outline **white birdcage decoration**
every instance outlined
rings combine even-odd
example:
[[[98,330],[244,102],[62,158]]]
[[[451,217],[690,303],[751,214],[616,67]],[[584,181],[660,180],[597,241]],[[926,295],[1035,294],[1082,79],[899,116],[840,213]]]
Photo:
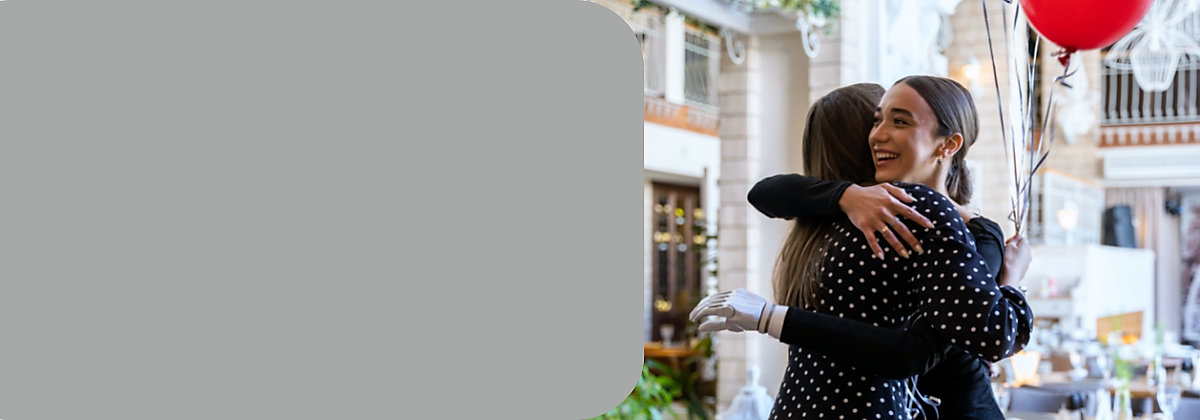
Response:
[[[1131,32],[1114,44],[1105,59],[1105,64],[1112,68],[1132,71],[1135,79],[1142,90],[1150,92],[1164,92],[1174,83],[1176,71],[1181,64],[1191,64],[1200,63],[1200,49],[1195,38],[1183,30],[1181,24],[1195,13],[1200,0],[1155,0],[1145,18]]]

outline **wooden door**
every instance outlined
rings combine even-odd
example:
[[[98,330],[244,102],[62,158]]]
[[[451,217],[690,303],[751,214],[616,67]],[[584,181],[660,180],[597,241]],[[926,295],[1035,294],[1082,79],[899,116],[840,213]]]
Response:
[[[697,226],[697,220],[704,220],[704,211],[701,205],[699,188],[654,182],[652,216],[653,223],[652,246],[652,295],[651,341],[662,340],[661,326],[669,324],[674,326],[672,343],[679,343],[685,336],[684,329],[687,316],[702,295],[701,277],[704,246],[706,242],[705,232]]]

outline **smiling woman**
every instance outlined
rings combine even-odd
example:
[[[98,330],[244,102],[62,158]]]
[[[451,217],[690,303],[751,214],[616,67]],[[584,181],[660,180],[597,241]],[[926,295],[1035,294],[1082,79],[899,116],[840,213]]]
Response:
[[[973,100],[966,89],[949,79],[915,76],[901,79],[884,95],[875,115],[875,122],[869,140],[875,156],[876,182],[900,181],[924,184],[935,188],[961,205],[969,203],[972,193],[970,174],[964,158],[978,134],[978,118]],[[949,165],[948,171],[942,165]]]
[[[702,325],[701,329],[756,330],[790,345],[790,358],[773,415],[786,417],[909,418],[913,409],[934,410],[932,399],[914,398],[922,395],[938,397],[938,418],[1003,420],[992,398],[987,364],[1009,356],[1026,345],[1033,315],[1020,291],[1010,286],[1028,267],[1027,251],[1019,237],[1005,245],[1000,226],[982,217],[965,214],[943,191],[952,190],[958,200],[968,201],[972,191],[957,184],[966,181],[963,153],[979,132],[970,95],[950,79],[916,76],[902,80],[885,93],[875,86],[873,101],[847,101],[855,87],[837,89],[813,105],[805,132],[806,177],[794,174],[772,177],[757,183],[747,198],[765,216],[797,220],[775,268],[775,302],[742,290],[719,294],[698,306],[694,320],[709,313],[725,317]],[[837,109],[837,117],[848,118],[857,107],[862,120],[840,121],[819,113],[824,109]],[[805,224],[831,227],[832,231],[794,235]],[[898,187],[886,184],[864,187],[853,183],[907,181]],[[910,255],[895,237],[902,236],[914,249]],[[836,128],[824,136],[821,120]],[[801,268],[796,274],[787,273],[790,266]],[[842,168],[857,163],[862,170]],[[841,179],[836,169],[849,171]],[[851,389],[866,384],[866,391]]]

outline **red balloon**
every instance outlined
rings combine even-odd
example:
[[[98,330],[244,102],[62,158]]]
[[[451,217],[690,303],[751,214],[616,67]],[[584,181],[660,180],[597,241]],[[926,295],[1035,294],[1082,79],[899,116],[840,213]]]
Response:
[[[1069,51],[1097,49],[1111,45],[1130,32],[1145,16],[1152,4],[1153,0],[1020,0],[1020,4],[1031,24],[1042,36]]]

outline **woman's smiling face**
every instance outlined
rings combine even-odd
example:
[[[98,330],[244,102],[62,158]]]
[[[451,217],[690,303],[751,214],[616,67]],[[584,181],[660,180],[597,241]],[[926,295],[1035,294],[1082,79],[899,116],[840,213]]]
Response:
[[[916,90],[904,83],[898,83],[889,89],[883,97],[880,105],[875,114],[875,121],[869,140],[874,156],[877,182],[904,181],[936,186],[929,181],[936,181],[937,174],[936,167],[933,163],[938,156],[940,142],[936,133],[939,123],[932,109]]]

